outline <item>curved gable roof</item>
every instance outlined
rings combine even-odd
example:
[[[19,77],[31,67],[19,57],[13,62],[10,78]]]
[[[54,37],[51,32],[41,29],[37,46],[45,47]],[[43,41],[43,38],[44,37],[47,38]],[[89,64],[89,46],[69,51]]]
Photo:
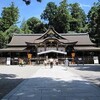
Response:
[[[38,38],[37,37],[37,41],[39,39],[45,39],[49,37],[54,37],[60,39],[67,39],[65,38],[56,32],[53,27],[49,27],[49,28],[43,35]]]

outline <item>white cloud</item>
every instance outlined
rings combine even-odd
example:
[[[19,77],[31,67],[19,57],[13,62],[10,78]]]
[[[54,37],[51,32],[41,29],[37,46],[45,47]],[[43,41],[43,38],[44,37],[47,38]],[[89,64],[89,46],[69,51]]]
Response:
[[[81,7],[86,7],[90,8],[92,6],[85,4],[80,4]]]

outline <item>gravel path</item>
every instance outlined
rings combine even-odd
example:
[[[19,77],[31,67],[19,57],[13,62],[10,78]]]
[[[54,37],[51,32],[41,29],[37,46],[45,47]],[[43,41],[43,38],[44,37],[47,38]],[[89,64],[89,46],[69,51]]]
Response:
[[[69,66],[68,69],[69,70],[73,71],[72,72],[77,74],[91,82],[95,84],[100,87],[100,65],[80,65],[76,66],[78,65],[72,65],[74,66]]]
[[[27,79],[35,73],[41,66],[42,65],[36,66],[22,66],[24,67],[18,66],[4,66],[0,65],[0,99],[10,92],[13,89],[20,83],[24,80]],[[69,70],[74,73],[75,73],[84,78],[95,84],[100,87],[100,65],[79,65],[77,66],[72,66],[68,67],[68,71]]]
[[[88,81],[84,79],[79,75],[70,70],[69,70],[65,68],[60,65],[58,66],[53,66],[53,68],[50,68],[48,65],[46,68],[43,66],[32,76],[27,80],[26,80],[23,82],[17,87],[2,99],[3,100],[100,100],[100,88],[92,84]]]

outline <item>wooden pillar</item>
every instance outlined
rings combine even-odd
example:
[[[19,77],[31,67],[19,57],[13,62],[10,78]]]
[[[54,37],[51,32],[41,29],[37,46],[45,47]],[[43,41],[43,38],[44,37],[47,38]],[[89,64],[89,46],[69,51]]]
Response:
[[[58,47],[59,47],[57,43],[57,49],[58,51]]]
[[[66,49],[68,45],[65,45],[65,52],[67,52],[67,54],[65,57],[66,59],[66,56],[68,57],[68,53]]]
[[[82,52],[83,56],[82,59],[83,57],[83,65],[84,63],[84,51]]]
[[[11,51],[10,53],[10,59],[11,57]]]

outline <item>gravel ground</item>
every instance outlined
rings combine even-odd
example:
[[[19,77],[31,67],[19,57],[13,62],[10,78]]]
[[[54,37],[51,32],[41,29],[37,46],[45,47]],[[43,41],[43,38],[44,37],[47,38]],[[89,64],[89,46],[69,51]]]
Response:
[[[0,99],[7,94],[20,83],[24,80],[30,78],[30,76],[34,74],[41,66],[42,65],[38,66],[22,66],[24,67],[18,66],[4,66],[0,65]],[[75,65],[73,66],[69,66],[68,69],[70,71],[77,74],[93,83],[100,87],[100,65],[83,65],[85,66],[81,65]]]
[[[7,94],[13,89],[20,83],[24,80],[27,79],[37,71],[40,67],[41,66],[22,66],[22,67],[17,65],[15,66],[4,66],[0,65],[0,100],[1,100],[1,98]]]
[[[69,70],[79,75],[85,79],[93,83],[94,84],[95,84],[100,87],[100,65],[77,65],[79,66],[75,65],[71,65],[68,67],[68,71]]]

